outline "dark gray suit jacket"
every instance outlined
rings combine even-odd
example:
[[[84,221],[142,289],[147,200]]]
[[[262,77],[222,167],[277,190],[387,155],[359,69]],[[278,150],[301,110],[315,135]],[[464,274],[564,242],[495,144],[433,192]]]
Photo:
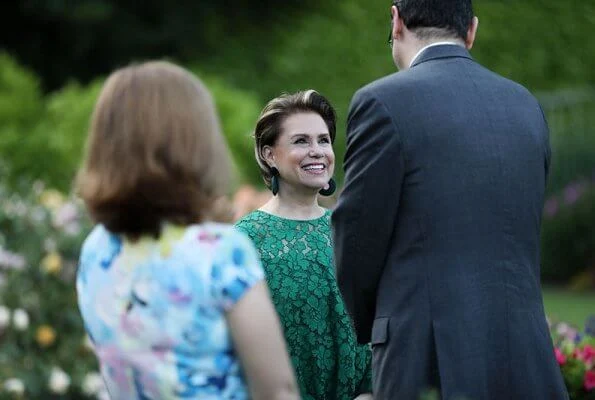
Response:
[[[345,187],[332,218],[339,285],[361,343],[372,342],[375,399],[415,400],[420,391],[430,386],[439,387],[444,400],[461,394],[470,400],[493,399],[567,399],[546,323],[540,287],[540,226],[550,154],[547,124],[538,102],[525,88],[490,71],[475,62],[462,46],[440,45],[426,49],[409,69],[380,79],[359,90],[352,99],[347,126],[347,149],[344,162]]]

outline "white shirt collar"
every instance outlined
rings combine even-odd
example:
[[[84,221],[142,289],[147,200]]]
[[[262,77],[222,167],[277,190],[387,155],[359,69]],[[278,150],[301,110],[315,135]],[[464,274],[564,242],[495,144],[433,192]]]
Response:
[[[423,47],[423,48],[419,50],[410,63],[409,67],[411,67],[418,57],[420,56],[422,52],[431,47],[442,45],[456,45],[461,46],[460,43],[449,41],[442,41],[440,42],[435,42]]]

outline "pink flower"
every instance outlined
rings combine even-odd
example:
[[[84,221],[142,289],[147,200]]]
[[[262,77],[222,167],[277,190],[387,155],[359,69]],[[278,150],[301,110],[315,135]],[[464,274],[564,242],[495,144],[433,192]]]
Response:
[[[15,253],[5,250],[0,246],[0,269],[8,269],[21,270],[26,266],[26,261],[24,257],[19,254]]]
[[[559,204],[557,199],[555,198],[550,198],[545,202],[544,209],[544,214],[548,217],[554,217],[557,213],[559,208]]]
[[[577,330],[573,328],[569,328],[565,335],[564,335],[567,340],[574,342],[576,342],[577,336],[579,334]]]
[[[560,336],[565,336],[569,330],[570,329],[571,329],[568,324],[564,323],[559,323],[556,329],[557,334],[562,335]]]
[[[585,375],[584,384],[584,388],[588,391],[595,389],[595,370],[588,370],[590,371],[586,371]]]
[[[543,208],[543,211],[547,217],[552,217],[556,215],[560,206],[557,199],[552,197],[552,198],[547,200]]]
[[[568,205],[572,205],[581,197],[584,192],[586,188],[583,182],[577,182],[569,185],[564,189],[564,203]]]
[[[585,345],[583,349],[577,351],[577,358],[585,362],[586,363],[590,363],[594,361],[595,361],[595,347],[589,345]]]
[[[573,341],[577,338],[578,332],[577,330],[573,328],[569,325],[564,323],[560,323],[562,324],[559,324],[556,330],[558,335],[559,335],[566,339],[566,340]]]
[[[566,358],[564,354],[557,348],[555,348],[555,356],[557,361],[559,365],[564,365],[566,362]]]

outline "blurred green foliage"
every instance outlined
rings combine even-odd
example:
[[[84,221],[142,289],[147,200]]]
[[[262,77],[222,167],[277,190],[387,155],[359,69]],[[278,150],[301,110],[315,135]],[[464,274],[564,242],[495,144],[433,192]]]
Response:
[[[74,281],[80,245],[90,226],[78,203],[54,190],[47,190],[39,183],[29,188],[27,192],[19,193],[6,187],[0,181],[0,307],[5,315],[0,331],[0,399],[88,399],[97,398],[94,393],[85,394],[85,379],[98,372],[97,361],[91,349],[78,311]],[[52,389],[51,377],[53,368],[58,368],[66,373],[69,383],[64,395]],[[7,378],[17,379],[24,384],[25,396],[11,395],[5,386]]]
[[[550,129],[550,139],[552,150],[552,162],[548,184],[548,193],[552,194],[561,191],[569,182],[581,178],[591,178],[595,173],[595,86],[572,90],[561,90],[551,93],[543,93],[538,95],[547,116]]]
[[[553,286],[547,285],[542,286],[544,306],[547,314],[551,319],[559,321],[562,320],[572,325],[581,329],[585,328],[589,317],[593,318],[593,310],[595,310],[595,291],[582,291],[580,292],[570,291],[557,285]]]
[[[260,112],[260,102],[255,94],[233,88],[227,83],[215,75],[202,72],[199,68],[189,68],[207,85],[215,100],[216,107],[222,121],[222,125],[235,165],[237,179],[241,182],[255,182],[260,180],[260,172],[254,168],[254,157],[252,133],[252,127]]]
[[[17,64],[4,53],[0,58],[0,155],[9,170],[5,178],[13,187],[20,186],[18,182],[29,182],[33,180],[40,180],[62,190],[68,191],[82,157],[91,113],[103,82],[101,77],[86,85],[70,82],[60,90],[43,96],[39,89],[38,79],[30,72]],[[239,181],[258,180],[258,174],[252,167],[253,159],[252,142],[250,136],[250,128],[260,112],[260,104],[255,95],[234,88],[215,76],[197,72],[211,91],[222,122],[222,127],[233,154]]]
[[[84,0],[76,7],[66,7],[64,2],[28,2],[13,9],[7,5],[2,18],[14,15],[28,21],[29,31],[37,33],[36,39],[53,48],[58,45],[43,36],[44,29],[43,19],[66,22],[52,27],[71,41],[63,44],[60,53],[41,52],[21,36],[22,45],[7,46],[16,58],[35,68],[40,79],[28,75],[28,86],[15,95],[28,105],[14,115],[28,115],[24,130],[46,106],[46,99],[38,97],[42,86],[49,87],[70,77],[83,85],[70,83],[50,96],[71,98],[62,91],[93,90],[88,87],[117,66],[143,58],[173,58],[212,78],[215,91],[220,83],[233,90],[234,96],[216,95],[220,106],[234,111],[230,114],[222,113],[223,123],[234,127],[227,131],[239,168],[250,182],[258,183],[258,171],[247,141],[260,108],[265,102],[283,92],[314,88],[329,98],[338,110],[337,163],[341,164],[344,151],[344,126],[350,98],[359,87],[377,78],[396,71],[386,41],[389,25],[389,1],[328,0],[322,3],[289,1],[270,6],[272,2],[220,1],[161,3],[152,0],[141,8],[134,2]],[[578,0],[563,2],[535,0],[510,1],[476,0],[474,6],[481,23],[472,55],[485,66],[538,92],[595,85],[595,41],[588,40],[595,18],[595,3]],[[593,124],[589,124],[586,143],[564,150],[556,148],[563,163],[581,164],[576,170],[581,173],[592,167],[588,145],[594,145]],[[557,161],[552,172],[552,191],[559,189],[572,178],[570,170]],[[23,129],[13,128],[10,141],[20,141]],[[58,133],[50,146],[66,146]],[[570,160],[564,153],[579,150],[579,159]],[[555,128],[553,136],[567,136],[567,129]],[[56,80],[52,69],[65,64],[59,71],[62,78]],[[342,181],[342,168],[336,168],[338,181]],[[72,139],[72,149],[80,144]],[[77,163],[69,161],[68,168]]]
[[[554,282],[567,282],[573,278],[578,277],[585,271],[589,270],[592,275],[590,285],[595,284],[595,182],[586,180],[574,182],[568,185],[559,193],[550,197],[546,202],[542,227],[541,247],[542,251],[542,275],[545,281]]]
[[[98,76],[106,75],[114,69],[131,61],[152,58],[175,57],[184,63],[202,59],[206,55],[219,50],[229,40],[244,37],[246,32],[257,35],[268,35],[268,24],[281,19],[290,13],[293,19],[306,15],[317,1],[311,0],[286,0],[282,2],[271,0],[261,0],[257,2],[249,0],[179,0],[172,2],[157,0],[82,0],[72,1],[50,0],[7,1],[1,5],[0,26],[11,28],[3,30],[0,36],[0,48],[14,54],[18,60],[41,76],[44,92],[57,90],[73,78],[83,83],[90,82]]]

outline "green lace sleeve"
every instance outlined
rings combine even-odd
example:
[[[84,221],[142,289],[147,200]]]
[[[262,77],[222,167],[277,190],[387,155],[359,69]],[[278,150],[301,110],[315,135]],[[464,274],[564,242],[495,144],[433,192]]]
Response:
[[[254,241],[253,232],[252,228],[254,224],[251,224],[249,220],[245,219],[242,219],[235,224],[235,227],[240,231],[247,235],[251,240],[252,241]]]

